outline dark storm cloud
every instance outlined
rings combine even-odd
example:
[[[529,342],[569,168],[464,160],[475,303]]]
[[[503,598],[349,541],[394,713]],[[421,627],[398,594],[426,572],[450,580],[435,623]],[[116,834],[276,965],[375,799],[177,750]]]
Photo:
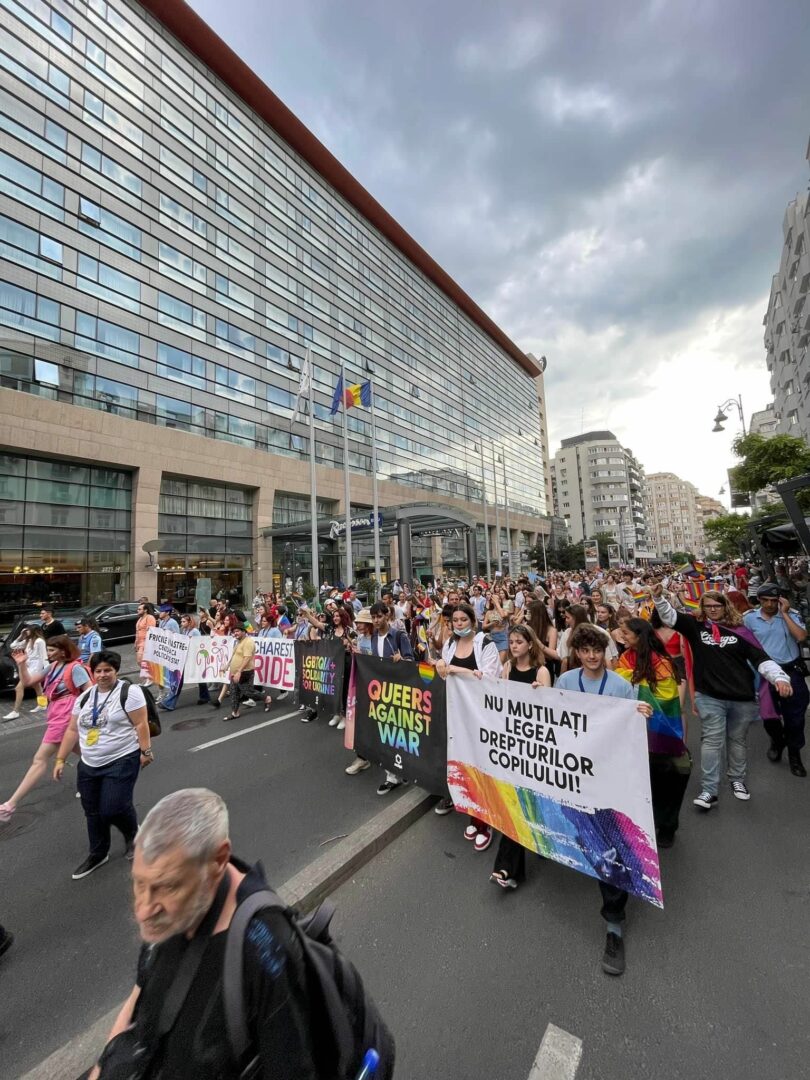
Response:
[[[595,343],[612,347],[612,373],[628,376],[638,364],[639,342],[650,354],[695,330],[706,313],[752,305],[766,293],[779,260],[783,207],[807,181],[804,153],[810,128],[807,67],[808,11],[805,0],[746,3],[676,0],[647,3],[550,2],[542,4],[420,0],[409,4],[249,0],[195,0],[195,7],[410,232],[522,346],[553,355],[564,343],[574,350],[548,369],[551,387],[601,371]]]

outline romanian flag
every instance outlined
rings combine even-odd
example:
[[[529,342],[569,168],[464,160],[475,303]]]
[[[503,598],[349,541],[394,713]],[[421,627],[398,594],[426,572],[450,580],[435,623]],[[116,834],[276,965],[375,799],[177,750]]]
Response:
[[[338,379],[333,396],[330,412],[333,416],[339,411],[341,404],[347,409],[356,406],[362,406],[367,408],[371,406],[371,381],[367,380],[363,383],[344,387],[342,374]]]
[[[653,709],[653,715],[647,719],[648,752],[669,755],[678,758],[687,753],[683,738],[683,724],[677,683],[671,663],[661,656],[654,655],[653,660],[657,682],[653,691],[646,680],[635,684],[638,691],[638,700],[650,704]],[[618,659],[614,668],[616,674],[631,682],[636,658],[634,650],[627,649]]]

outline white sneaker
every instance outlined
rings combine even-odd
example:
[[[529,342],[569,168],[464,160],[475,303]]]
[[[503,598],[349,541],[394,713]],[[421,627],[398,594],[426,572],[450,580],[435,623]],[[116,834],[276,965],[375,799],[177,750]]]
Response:
[[[242,704],[247,707],[255,707],[257,703],[254,699],[245,699]]]
[[[737,799],[744,801],[750,800],[750,793],[745,783],[739,780],[731,781],[732,792]]]
[[[344,730],[346,726],[346,719],[341,717],[340,722],[336,725],[338,731]]]
[[[21,714],[17,710],[12,710],[1,718],[5,721],[13,720],[19,718]]]
[[[333,727],[337,726],[339,722],[340,718],[339,716],[335,715],[328,721],[328,726]]]
[[[46,712],[46,708],[39,705],[37,705],[29,711],[29,715],[34,715]]]
[[[365,770],[371,767],[371,762],[367,760],[357,757],[345,770],[346,774],[351,776],[356,775]]]

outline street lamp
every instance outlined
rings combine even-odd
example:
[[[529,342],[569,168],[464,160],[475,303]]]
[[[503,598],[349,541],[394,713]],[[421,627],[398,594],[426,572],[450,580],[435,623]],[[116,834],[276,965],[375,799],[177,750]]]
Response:
[[[739,416],[743,434],[745,437],[746,431],[742,401],[741,395],[736,398],[730,398],[718,407],[718,411],[714,421],[713,433],[725,431],[723,425],[728,419],[725,409],[727,410],[733,407],[737,409]]]

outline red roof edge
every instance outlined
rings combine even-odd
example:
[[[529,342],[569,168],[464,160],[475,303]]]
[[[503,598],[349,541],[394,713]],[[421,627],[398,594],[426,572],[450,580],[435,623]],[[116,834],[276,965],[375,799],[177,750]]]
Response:
[[[289,109],[205,22],[184,0],[140,0],[141,5],[209,68],[332,186],[477,324],[491,339],[503,349],[533,378],[541,371],[470,297],[368,192]]]

